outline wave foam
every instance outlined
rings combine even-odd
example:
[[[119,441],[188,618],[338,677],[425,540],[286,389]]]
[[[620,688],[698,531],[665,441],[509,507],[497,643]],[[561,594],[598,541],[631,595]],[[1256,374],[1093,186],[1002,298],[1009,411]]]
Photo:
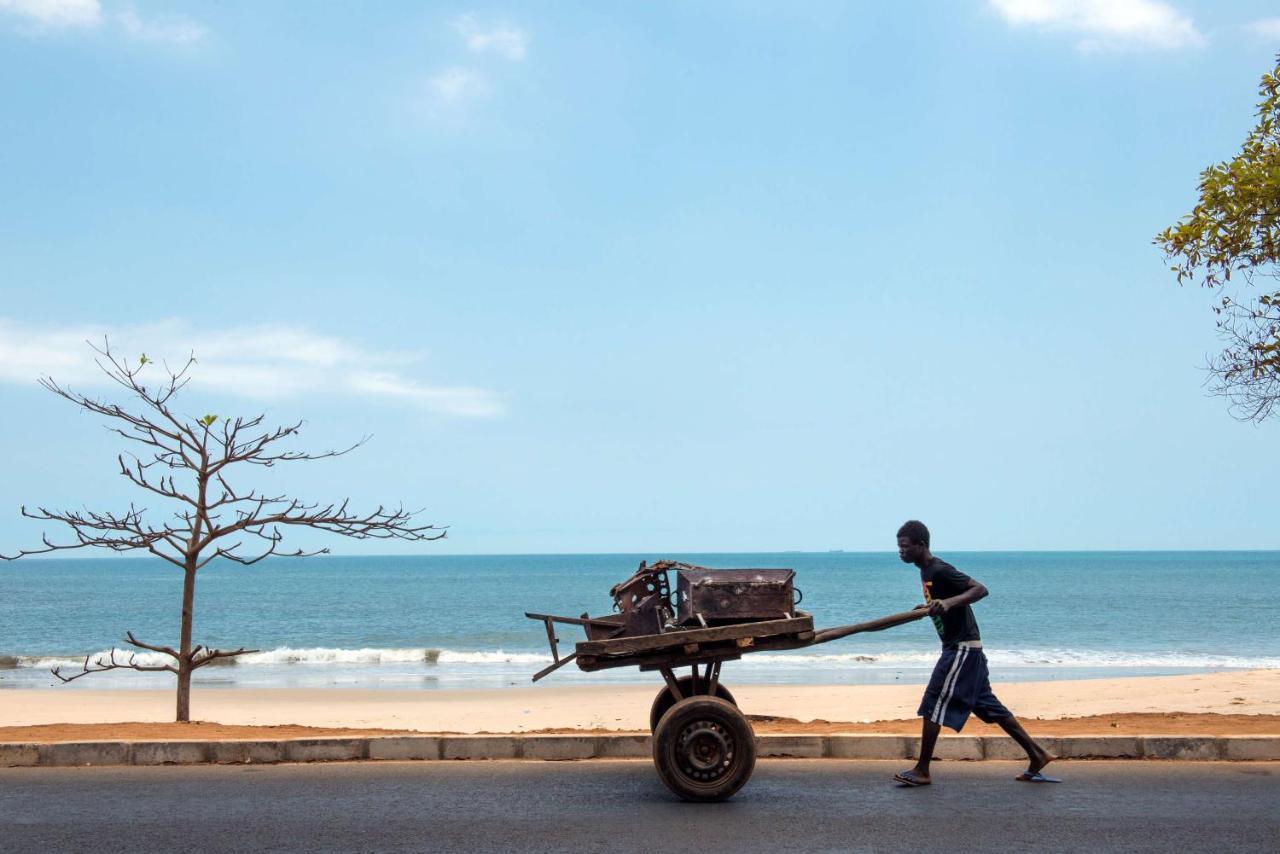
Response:
[[[441,654],[441,650],[429,648],[365,648],[353,649],[318,647],[304,648],[282,647],[255,653],[245,654],[236,658],[238,665],[317,664],[380,664],[413,663],[435,664]]]
[[[1171,652],[1165,653],[1059,649],[1011,649],[986,651],[991,666],[1009,668],[1052,667],[1081,668],[1215,668],[1250,669],[1280,668],[1280,657],[1248,657],[1216,654]],[[800,664],[826,665],[830,667],[863,666],[886,668],[899,667],[931,667],[937,660],[937,651],[890,651],[873,654],[827,654],[799,653],[789,654],[765,653],[743,657],[743,662],[763,666],[790,666]]]
[[[241,667],[332,664],[373,666],[401,664],[421,664],[427,666],[469,665],[544,665],[552,660],[548,654],[521,650],[458,650],[431,648],[376,648],[282,647],[237,657],[229,662]],[[1143,668],[1248,669],[1280,668],[1280,658],[1238,656],[1207,653],[1137,652],[1048,648],[995,650],[986,653],[994,668]],[[937,651],[894,650],[872,653],[820,653],[802,652],[745,654],[740,665],[765,669],[812,667],[818,670],[842,670],[863,667],[882,669],[931,667],[937,658]],[[53,667],[78,668],[84,663],[84,657],[49,655],[27,656],[0,656],[5,668],[49,669]],[[170,664],[172,660],[166,655],[144,651],[132,652],[116,649],[117,660],[124,661],[133,653],[136,663],[144,665]],[[90,655],[91,662],[110,655],[107,649]]]
[[[332,648],[278,648],[272,650],[240,656],[236,660],[243,665],[302,664],[389,664],[412,663],[435,664],[466,663],[541,663],[551,660],[549,655],[532,653],[496,651],[465,651],[431,648],[393,648],[389,649],[371,648],[352,649]]]
[[[362,648],[354,649],[319,647],[302,648],[280,647],[224,660],[239,666],[255,666],[327,664],[368,665],[401,664],[542,664],[552,661],[548,654],[524,652],[451,650],[434,648]],[[3,656],[3,662],[9,667],[47,669],[55,667],[74,668],[84,664],[84,656],[20,656]],[[168,655],[145,651],[132,652],[116,648],[115,655],[117,661],[124,662],[131,659],[139,665],[171,664],[173,660]],[[111,650],[103,650],[89,654],[90,662],[110,659]]]

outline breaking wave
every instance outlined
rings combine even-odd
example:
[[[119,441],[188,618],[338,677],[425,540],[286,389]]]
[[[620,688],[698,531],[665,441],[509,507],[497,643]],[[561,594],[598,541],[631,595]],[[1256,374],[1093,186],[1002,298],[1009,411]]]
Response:
[[[1253,657],[1200,653],[1080,650],[1059,648],[1055,649],[1028,649],[986,650],[990,665],[1003,668],[1052,667],[1092,669],[1106,668],[1163,669],[1167,668],[1240,669],[1280,668],[1280,657]],[[777,653],[763,653],[743,657],[744,664],[766,667],[811,664],[833,669],[862,666],[886,668],[903,667],[933,667],[939,652],[933,651],[894,651],[861,654]]]
[[[455,665],[489,666],[518,665],[544,665],[552,660],[547,653],[522,650],[457,650],[434,648],[374,648],[282,647],[215,662],[236,667],[307,665],[345,665],[349,666],[416,665],[433,668]],[[1280,658],[1173,652],[1135,652],[1048,648],[1040,649],[995,649],[986,651],[993,668],[1043,668],[1050,667],[1092,669],[1105,668],[1159,669],[1176,668],[1217,669],[1247,669],[1280,668]],[[844,671],[863,667],[879,669],[931,667],[937,658],[937,650],[900,650],[871,653],[819,653],[815,652],[761,653],[745,655],[739,665],[762,669],[808,667],[818,671]],[[0,655],[0,669],[22,669],[79,668],[84,662],[84,655]],[[116,661],[132,660],[141,665],[169,664],[173,660],[164,654],[142,651],[132,652],[116,648]],[[91,661],[110,656],[109,649],[89,654]]]
[[[551,660],[550,655],[530,652],[482,651],[465,651],[434,648],[365,648],[351,649],[320,647],[302,648],[282,647],[221,660],[239,667],[252,666],[332,664],[355,665],[420,664],[427,666],[454,664],[542,664]],[[0,656],[0,666],[23,668],[79,667],[85,662],[85,656]],[[173,663],[168,655],[146,651],[133,652],[116,648],[116,661],[123,662],[131,660],[140,665],[156,665]],[[90,661],[110,658],[111,650],[100,650],[89,655]]]

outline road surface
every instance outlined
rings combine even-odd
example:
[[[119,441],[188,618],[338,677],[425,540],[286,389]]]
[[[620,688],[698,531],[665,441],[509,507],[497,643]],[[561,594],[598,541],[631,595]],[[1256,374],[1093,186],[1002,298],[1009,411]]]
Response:
[[[888,779],[904,762],[767,760],[736,798],[723,804],[687,804],[673,800],[645,761],[539,762],[398,762],[239,766],[0,769],[0,850],[46,853],[65,851],[542,851],[747,852],[1031,850],[1221,851],[1280,850],[1280,763],[1063,762],[1054,768],[1063,785],[1017,783],[1015,762],[935,763],[933,787],[898,790]]]

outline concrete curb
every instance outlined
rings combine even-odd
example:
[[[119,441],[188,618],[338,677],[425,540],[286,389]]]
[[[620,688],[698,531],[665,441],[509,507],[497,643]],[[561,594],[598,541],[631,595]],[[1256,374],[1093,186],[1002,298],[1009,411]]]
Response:
[[[21,743],[0,743],[0,767],[55,767],[117,765],[241,764],[370,760],[576,760],[602,758],[650,758],[650,737],[636,734],[571,735],[413,735],[357,738],[322,738],[269,741],[176,741]],[[1080,736],[1039,738],[1039,742],[1062,759],[1150,759],[1204,761],[1280,761],[1280,736],[1183,737],[1182,736]],[[919,737],[870,734],[799,735],[769,734],[756,737],[759,757],[867,759],[915,759]],[[942,760],[1016,760],[1024,757],[1020,749],[1007,737],[943,736],[934,754]]]

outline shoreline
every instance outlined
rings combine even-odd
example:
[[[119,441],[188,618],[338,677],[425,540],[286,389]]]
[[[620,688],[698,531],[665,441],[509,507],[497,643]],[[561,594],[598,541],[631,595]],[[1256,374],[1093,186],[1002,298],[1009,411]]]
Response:
[[[649,707],[661,684],[640,685],[538,686],[488,690],[397,691],[374,689],[270,689],[192,690],[192,719],[229,726],[273,727],[292,726],[336,730],[480,733],[581,732],[647,732]],[[1165,677],[1003,683],[995,686],[1000,697],[1034,731],[1032,724],[1069,719],[1118,732],[1127,715],[1141,715],[1147,733],[1162,717],[1178,731],[1190,731],[1174,725],[1179,716],[1190,716],[1204,724],[1251,720],[1280,734],[1272,718],[1280,719],[1280,668]],[[924,683],[885,685],[729,685],[743,711],[765,732],[829,732],[831,727],[855,727],[868,733],[873,722],[918,726],[915,714]],[[174,690],[59,690],[55,688],[0,691],[0,740],[13,729],[53,725],[153,725],[173,722]],[[975,721],[964,729],[966,735],[982,726]]]

